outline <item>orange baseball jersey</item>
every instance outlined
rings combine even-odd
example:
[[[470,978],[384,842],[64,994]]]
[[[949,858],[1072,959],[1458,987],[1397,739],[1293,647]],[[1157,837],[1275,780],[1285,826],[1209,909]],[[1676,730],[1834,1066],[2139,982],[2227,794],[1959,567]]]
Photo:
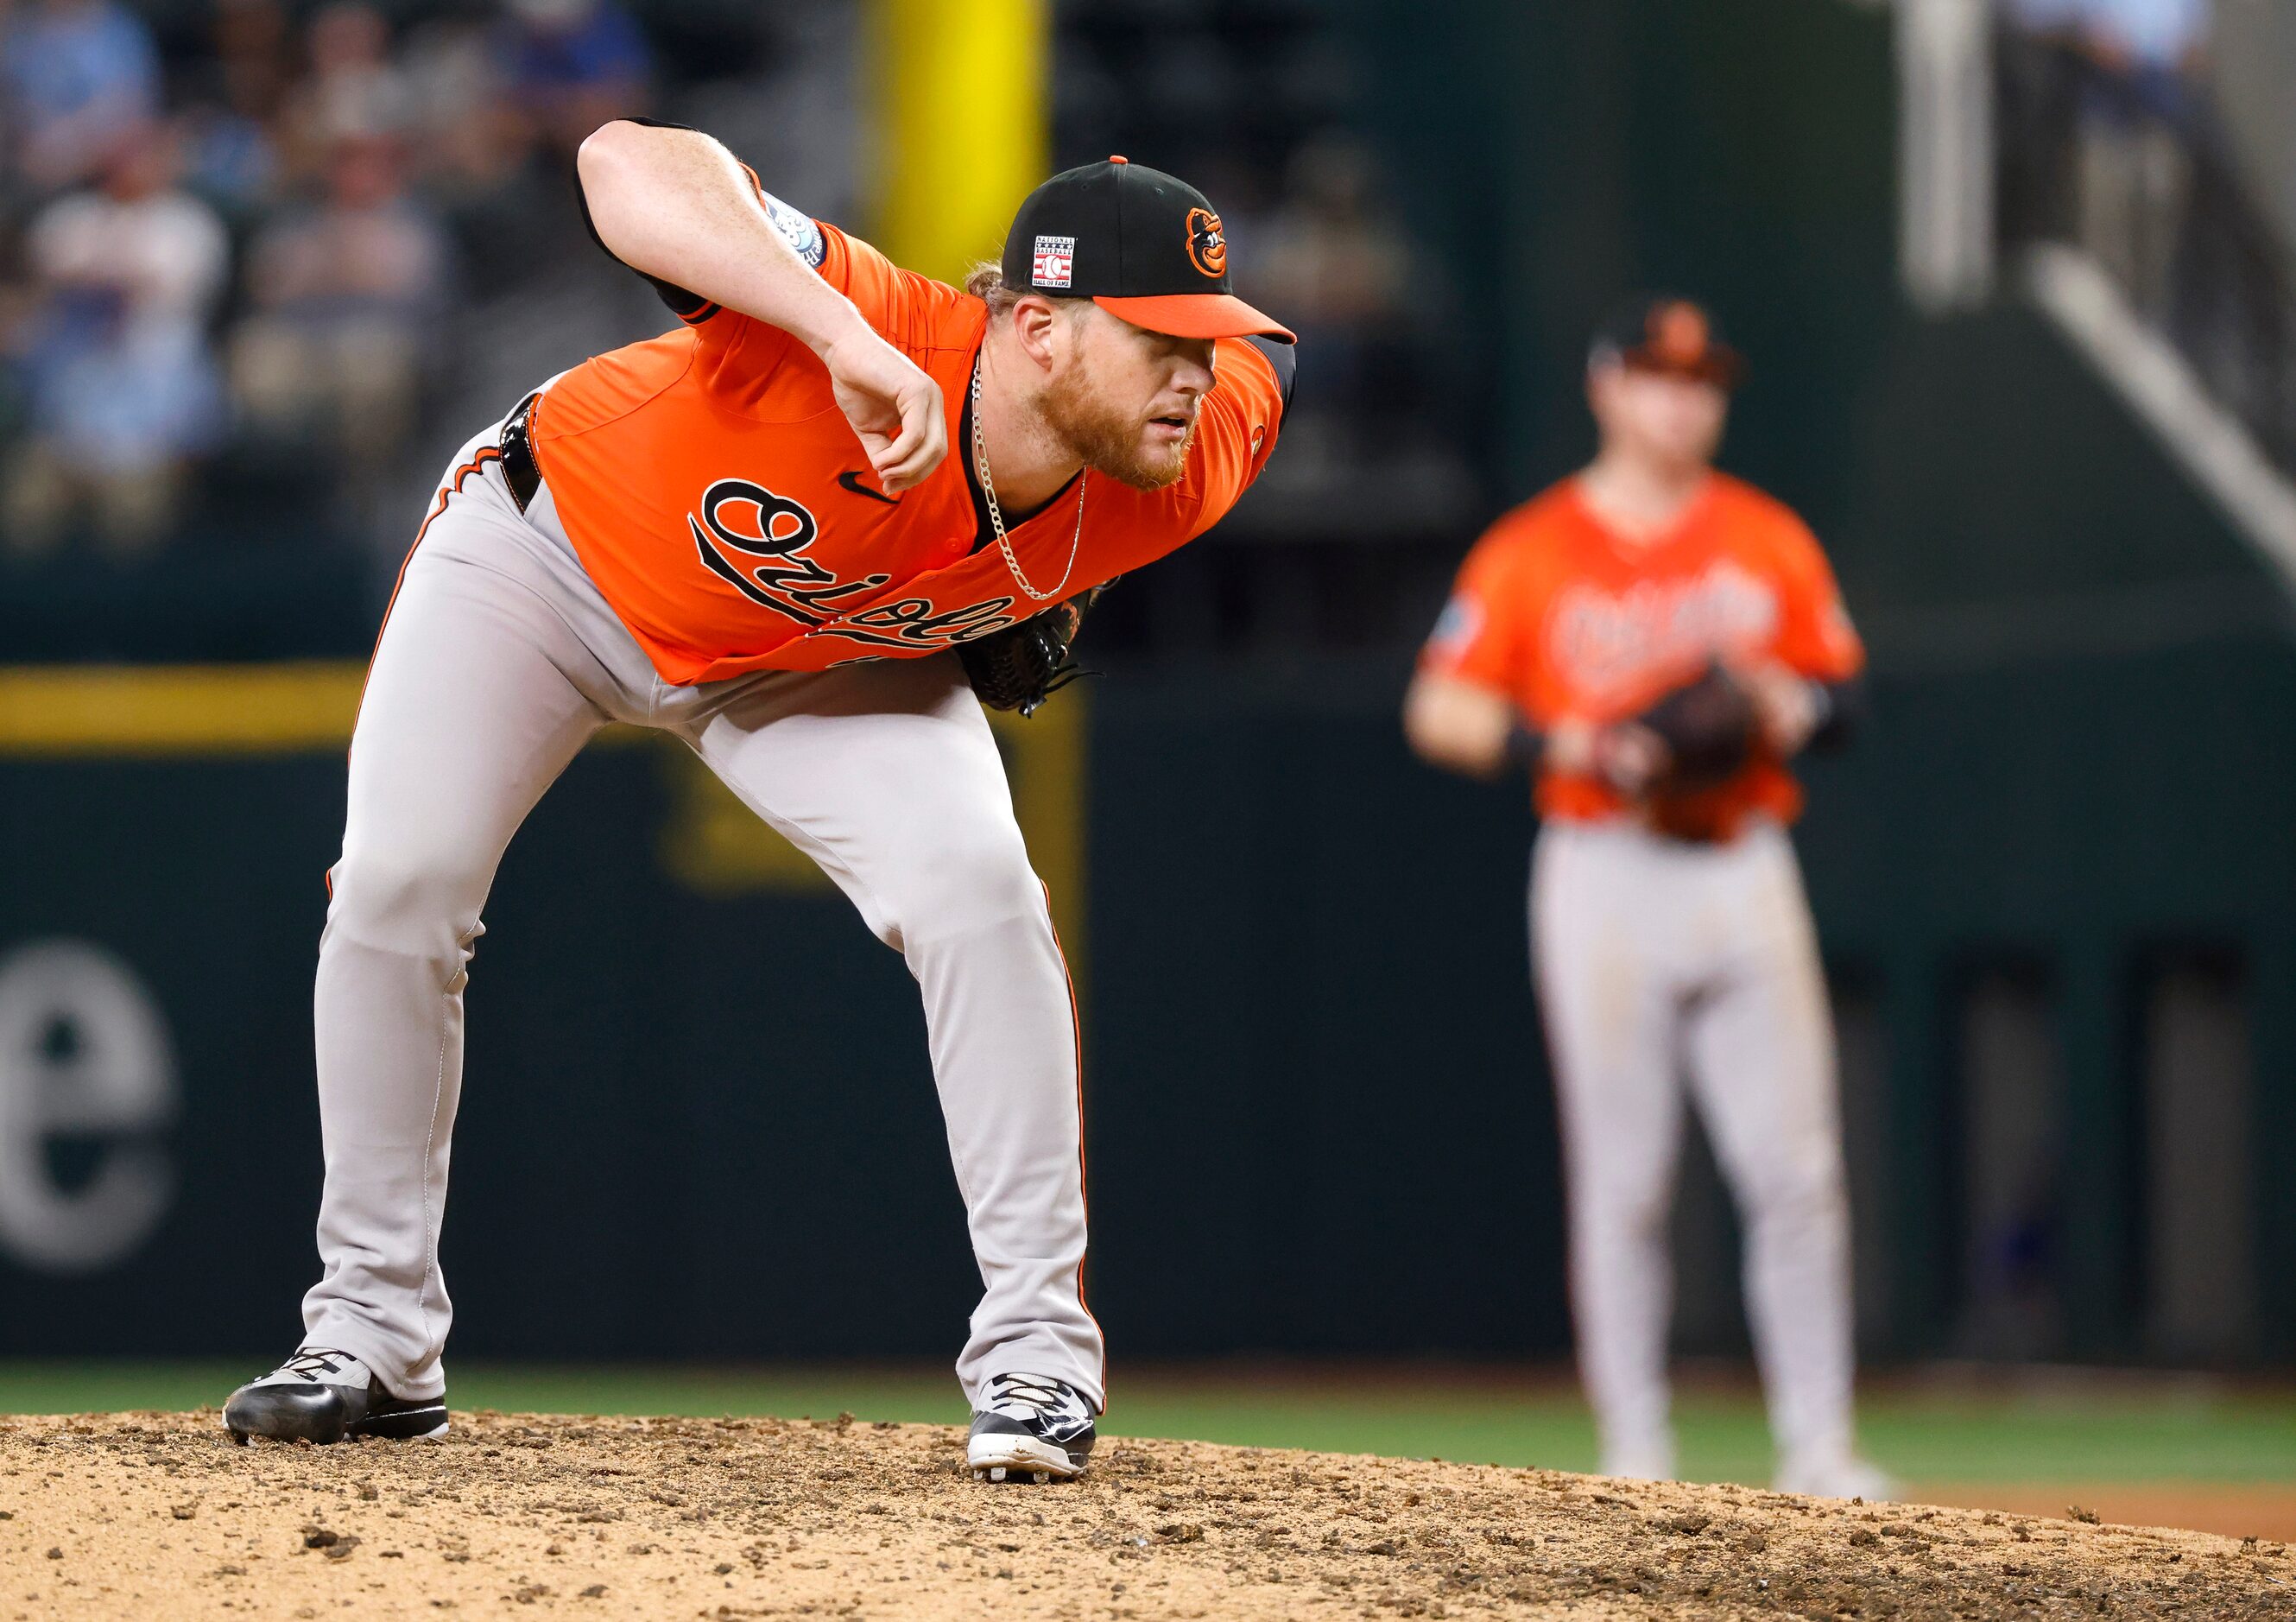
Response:
[[[983,301],[895,266],[870,245],[760,194],[777,227],[878,332],[938,382],[947,402],[949,455],[922,483],[893,499],[878,489],[858,440],[836,406],[826,366],[800,342],[754,317],[705,303],[684,316],[685,328],[594,358],[556,380],[536,405],[531,430],[535,454],[563,527],[589,574],[666,681],[683,686],[763,670],[817,670],[862,658],[925,656],[1048,607],[1023,592],[989,535],[972,486],[966,400],[988,316]],[[1021,571],[1036,589],[1070,597],[1171,552],[1224,516],[1262,468],[1280,430],[1283,388],[1274,365],[1247,340],[1221,339],[1185,476],[1164,490],[1143,491],[1086,470],[1080,542],[1064,585],[1078,512],[1074,484],[1008,535]]]
[[[1423,667],[1472,682],[1512,699],[1532,727],[1544,730],[1568,718],[1605,723],[1634,716],[1670,688],[1695,677],[1713,659],[1778,661],[1811,679],[1839,682],[1861,670],[1865,655],[1817,540],[1790,508],[1742,482],[1714,473],[1669,532],[1641,545],[1620,539],[1585,503],[1574,477],[1499,518],[1472,551],[1423,657]],[[1800,787],[1781,762],[1758,758],[1729,782],[1700,796],[1707,826],[1725,837],[1751,811],[1790,821],[1801,809]],[[1597,778],[1543,770],[1537,795],[1542,815],[1592,819],[1622,811],[1622,797]]]

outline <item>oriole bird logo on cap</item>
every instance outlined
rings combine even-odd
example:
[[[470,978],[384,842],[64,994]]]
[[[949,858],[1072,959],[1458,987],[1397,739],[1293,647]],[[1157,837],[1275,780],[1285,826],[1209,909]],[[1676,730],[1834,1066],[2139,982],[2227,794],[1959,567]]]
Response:
[[[1674,301],[1653,310],[1649,320],[1650,348],[1655,356],[1667,365],[1682,366],[1696,365],[1706,358],[1710,342],[1710,325],[1702,309],[1685,301]]]
[[[1189,234],[1189,254],[1192,261],[1205,276],[1217,278],[1224,275],[1226,268],[1226,247],[1221,218],[1205,208],[1193,208],[1189,212],[1186,222]]]

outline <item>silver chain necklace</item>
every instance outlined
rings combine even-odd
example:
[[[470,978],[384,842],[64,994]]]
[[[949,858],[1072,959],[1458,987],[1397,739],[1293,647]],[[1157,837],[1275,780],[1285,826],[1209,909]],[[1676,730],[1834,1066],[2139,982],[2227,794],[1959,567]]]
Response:
[[[1050,590],[1038,590],[1024,574],[1009,541],[985,451],[985,439],[980,406],[982,357],[977,357],[971,384],[971,411],[975,471],[985,498],[996,542],[1010,572],[1025,594],[1037,602],[1057,600],[1069,581],[1079,552],[1085,495],[1085,472],[1079,469],[1076,528],[1070,558],[1059,582]]]

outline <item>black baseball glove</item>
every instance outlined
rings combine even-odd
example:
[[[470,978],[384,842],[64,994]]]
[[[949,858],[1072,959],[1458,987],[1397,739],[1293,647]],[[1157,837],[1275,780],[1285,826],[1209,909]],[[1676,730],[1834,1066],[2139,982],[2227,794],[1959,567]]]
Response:
[[[1759,720],[1751,694],[1718,662],[1694,680],[1668,693],[1636,720],[1665,744],[1669,759],[1652,789],[1664,793],[1694,793],[1718,786],[1737,775],[1752,760],[1759,737]]]
[[[1032,716],[1052,693],[1086,673],[1075,663],[1072,648],[1086,613],[1111,580],[1023,621],[959,646],[957,651],[971,684],[982,704],[989,708]]]

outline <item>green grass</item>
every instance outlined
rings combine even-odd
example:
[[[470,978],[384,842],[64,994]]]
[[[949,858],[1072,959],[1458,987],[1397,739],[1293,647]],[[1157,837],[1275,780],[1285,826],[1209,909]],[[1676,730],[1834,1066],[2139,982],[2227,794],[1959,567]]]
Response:
[[[1879,1385],[1864,1401],[1860,1422],[1867,1452],[1908,1482],[2296,1482],[2296,1393],[2167,1381],[2074,1379],[2048,1383],[1900,1381]],[[1107,1433],[1582,1470],[1596,1460],[1591,1427],[1574,1391],[1561,1380],[1512,1371],[1306,1370],[1214,1364],[1119,1371]],[[570,1367],[455,1363],[451,1393],[456,1407],[565,1412],[783,1415],[962,1422],[965,1407],[947,1373],[938,1370],[858,1366],[721,1371],[652,1366]],[[250,1371],[238,1364],[90,1363],[0,1364],[0,1412],[56,1412],[213,1405]],[[1683,1467],[1691,1478],[1763,1482],[1770,1453],[1759,1403],[1750,1390],[1700,1386],[1685,1390],[1677,1404]]]

